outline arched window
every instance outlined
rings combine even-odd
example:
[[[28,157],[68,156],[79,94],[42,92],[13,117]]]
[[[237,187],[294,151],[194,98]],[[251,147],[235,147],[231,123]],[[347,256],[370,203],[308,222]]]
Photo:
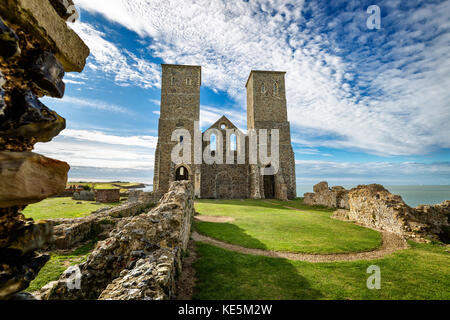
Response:
[[[230,135],[230,145],[231,151],[237,151],[237,138],[235,134],[231,134],[233,135]]]
[[[173,75],[171,78],[171,84],[172,86],[175,85],[175,78]]]
[[[279,94],[279,86],[277,82],[274,82],[274,86],[273,91],[274,96],[278,96]]]
[[[192,84],[192,79],[190,78],[186,78],[186,84],[187,86],[191,86]]]
[[[265,85],[266,84],[262,83],[261,88],[261,93],[264,93],[262,94],[266,93],[266,90]]]
[[[183,166],[182,166],[178,168],[175,173],[175,177],[176,181],[180,181],[189,180],[189,174],[188,169]]]
[[[210,150],[212,151],[216,151],[217,149],[217,138],[215,134],[212,134],[210,137]]]
[[[180,144],[182,144],[184,140],[184,137],[182,136],[180,136]]]

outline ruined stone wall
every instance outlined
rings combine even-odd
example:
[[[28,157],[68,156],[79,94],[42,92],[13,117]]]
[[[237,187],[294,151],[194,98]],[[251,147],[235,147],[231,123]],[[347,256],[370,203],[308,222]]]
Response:
[[[305,194],[304,202],[308,205],[322,205],[327,207],[340,209],[335,212],[334,217],[343,220],[353,221],[369,227],[387,231],[397,234],[409,239],[414,239],[420,241],[431,240],[439,240],[446,236],[449,225],[448,218],[450,214],[450,201],[446,201],[441,204],[435,205],[423,205],[416,208],[412,208],[407,205],[399,195],[393,195],[381,185],[362,185],[350,190],[346,190],[342,187],[334,187],[330,189],[327,182],[321,182],[314,186],[314,193],[309,193]]]
[[[66,186],[69,165],[31,152],[37,142],[48,142],[66,127],[65,119],[41,103],[38,99],[44,96],[62,98],[65,90],[63,79],[65,72],[82,72],[89,50],[79,37],[67,25],[65,20],[69,17],[62,0],[1,0],[0,5],[0,299],[10,299],[16,293],[26,288],[50,257],[40,254],[35,251],[51,239],[51,225],[43,223],[36,224],[21,214],[26,205],[38,202],[46,198],[62,193]],[[66,1],[70,5],[73,1]]]
[[[97,202],[102,203],[115,203],[120,201],[120,189],[97,189],[99,190],[95,190],[95,197]]]
[[[201,164],[201,198],[232,199],[244,199],[249,197],[249,164],[238,164],[237,151],[231,149],[231,146],[227,146],[227,135],[230,137],[233,131],[237,138],[237,134],[243,134],[239,130],[230,120],[223,116],[208,129],[214,129],[221,133],[223,138],[222,145],[223,164]],[[234,155],[234,160],[231,164],[226,164],[228,151]],[[248,163],[248,146],[244,150],[246,163]],[[202,150],[205,150],[210,142],[203,141]],[[216,147],[219,148],[219,142]]]
[[[340,186],[335,186],[330,189],[327,182],[320,182],[313,187],[314,193],[306,193],[304,196],[304,203],[308,205],[319,205],[326,206],[331,208],[346,209],[350,209],[348,198],[348,190]]]
[[[445,228],[449,226],[448,217],[450,213],[450,201],[446,201],[440,205],[424,206],[420,206],[416,208],[411,208],[404,202],[400,196],[392,194],[381,185],[370,185],[366,186],[359,186],[349,191],[349,197],[350,211],[347,212],[345,218],[349,220],[356,221],[368,226],[398,234],[410,239],[423,240],[439,240],[441,235]]]
[[[50,246],[60,249],[69,249],[81,242],[93,237],[106,238],[108,234],[115,226],[121,218],[135,216],[155,206],[162,196],[156,192],[140,192],[136,201],[128,202],[116,207],[110,208],[103,208],[94,212],[87,217],[72,219],[56,219],[46,220],[53,226],[54,232],[54,238]]]
[[[208,164],[198,165],[194,164],[194,144],[192,144],[192,155],[191,164],[182,164],[189,172],[188,178],[194,186],[196,196],[202,198],[254,198],[275,197],[281,200],[296,199],[295,156],[291,142],[290,125],[287,119],[287,108],[285,86],[285,72],[259,71],[252,71],[247,84],[248,129],[278,129],[280,133],[280,169],[269,189],[276,192],[264,192],[264,179],[259,170],[249,164],[248,135],[245,139],[245,165],[231,164]],[[154,189],[164,192],[168,189],[169,183],[176,180],[175,173],[179,166],[172,164],[171,153],[178,142],[170,140],[175,129],[184,129],[189,131],[192,141],[194,137],[194,130],[200,130],[194,127],[194,122],[199,120],[199,109],[201,77],[201,68],[197,66],[163,65],[161,97],[161,116],[159,120],[158,143],[155,154]],[[218,121],[209,128],[220,130],[224,139],[223,148],[226,155],[226,135],[232,135],[227,130],[239,130],[223,115]],[[201,152],[203,153],[208,144],[204,142]]]
[[[88,258],[86,262],[68,269],[59,280],[47,286],[41,296],[42,299],[59,300],[87,299],[124,300],[153,300],[170,299],[176,296],[175,278],[181,271],[181,262],[182,252],[186,250],[190,236],[191,226],[194,213],[194,194],[192,186],[188,181],[173,182],[169,190],[154,209],[149,212],[133,217],[121,219],[107,239],[98,243],[94,251]]]

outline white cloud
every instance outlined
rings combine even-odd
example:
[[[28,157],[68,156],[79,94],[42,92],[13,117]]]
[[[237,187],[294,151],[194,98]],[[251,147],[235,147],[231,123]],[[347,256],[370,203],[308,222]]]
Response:
[[[122,25],[143,37],[152,38],[151,53],[169,63],[193,64],[202,65],[204,84],[212,89],[225,91],[240,103],[244,104],[244,85],[250,69],[287,70],[287,92],[290,118],[294,132],[307,132],[311,146],[330,146],[355,149],[383,155],[405,155],[429,153],[438,148],[450,148],[450,97],[448,91],[450,84],[450,54],[448,48],[450,42],[448,16],[450,2],[428,3],[417,9],[399,10],[400,2],[392,3],[380,0],[380,5],[389,9],[381,24],[396,26],[395,32],[388,34],[383,31],[369,32],[365,27],[366,12],[350,2],[346,10],[332,18],[326,15],[321,2],[260,1],[229,1],[209,0],[179,1],[75,0],[84,9],[102,14],[107,18]],[[123,53],[104,41],[101,34],[88,25],[82,24],[77,29],[92,48],[97,66],[104,71],[114,73],[119,81],[145,84],[144,74],[153,75],[148,86],[156,86],[158,82],[156,67],[148,64],[141,71],[137,58],[129,55],[134,67],[130,68]],[[340,47],[350,43],[355,47],[353,52],[341,54],[345,48]],[[312,13],[312,19],[305,20],[302,12],[306,6]],[[355,81],[355,86],[349,84],[350,79]]]
[[[119,85],[124,86],[128,86],[132,85],[147,88],[160,87],[160,67],[156,64],[140,58],[125,49],[121,49],[115,44],[106,40],[105,34],[97,30],[92,26],[85,23],[77,22],[71,26],[80,36],[90,49],[91,54],[86,67],[96,71],[101,71],[106,74],[113,76],[115,82]]]
[[[148,136],[119,136],[107,134],[100,131],[76,130],[66,129],[50,143],[38,143],[35,148],[37,152],[47,156],[68,162],[72,166],[121,169],[130,169],[149,170],[153,168],[154,164],[154,154],[158,137]]]
[[[111,112],[118,113],[134,114],[134,112],[124,107],[115,105],[102,101],[93,99],[79,98],[71,96],[66,96],[62,99],[51,99],[52,103],[63,104],[70,104],[76,107],[81,108],[89,108]]]

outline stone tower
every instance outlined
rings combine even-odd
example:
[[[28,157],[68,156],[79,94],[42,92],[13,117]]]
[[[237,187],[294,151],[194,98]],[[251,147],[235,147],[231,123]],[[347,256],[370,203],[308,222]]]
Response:
[[[250,191],[252,198],[270,197],[274,197],[278,199],[294,199],[296,195],[295,166],[295,157],[291,143],[290,126],[287,115],[287,107],[285,85],[285,72],[265,71],[252,71],[247,82],[247,125],[248,129],[267,129],[269,133],[271,129],[279,129],[280,145],[280,171],[274,176],[261,176],[259,169],[254,166],[250,169],[251,179]]]
[[[194,137],[194,126],[196,121],[199,121],[200,105],[201,66],[174,65],[164,64],[162,68],[161,109],[158,134],[159,138],[155,155],[154,182],[154,189],[164,193],[168,191],[170,182],[177,180],[177,176],[184,177],[194,182],[195,178],[196,169],[193,165],[183,164],[176,167],[171,160],[171,153],[173,148],[178,142],[171,141],[172,132],[176,129],[182,128],[188,130],[193,140]],[[194,163],[194,150],[192,150],[192,156],[191,163]]]

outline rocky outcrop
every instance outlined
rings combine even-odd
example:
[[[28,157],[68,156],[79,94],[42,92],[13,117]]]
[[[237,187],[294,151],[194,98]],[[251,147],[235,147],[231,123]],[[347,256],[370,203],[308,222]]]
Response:
[[[362,185],[349,191],[349,202],[350,210],[340,210],[335,213],[335,217],[341,219],[354,221],[366,226],[391,232],[402,236],[408,239],[413,239],[418,241],[439,240],[441,236],[447,229],[449,225],[448,218],[450,214],[450,200],[438,205],[420,206],[416,208],[412,208],[407,205],[399,195],[393,195],[381,185]]]
[[[330,189],[327,182],[321,182],[313,187],[314,193],[306,193],[304,196],[304,203],[308,205],[320,205],[329,207],[334,208],[345,209],[349,209],[348,196],[348,191],[344,188],[340,186],[335,186]]]
[[[151,300],[170,299],[175,296],[175,276],[181,269],[181,259],[182,253],[187,247],[190,236],[191,225],[194,212],[194,196],[191,184],[186,181],[172,183],[168,193],[164,195],[157,207],[147,213],[133,217],[121,219],[108,238],[98,243],[94,251],[88,258],[85,263],[70,268],[61,276],[60,280],[48,286],[41,296],[43,299],[58,300],[88,299],[129,300]]]
[[[37,202],[64,191],[67,180],[68,164],[57,160],[49,159],[31,152],[37,142],[49,142],[66,127],[66,120],[40,102],[39,98],[46,95],[58,98],[63,97],[65,89],[63,79],[65,72],[82,71],[90,51],[72,29],[67,26],[64,16],[64,9],[55,10],[53,5],[59,1],[39,0],[1,0],[0,5],[0,299],[18,298],[16,293],[26,288],[50,257],[46,255],[41,255],[36,251],[52,238],[52,224],[40,223],[36,224],[30,219],[25,219],[21,212],[26,205]]]

